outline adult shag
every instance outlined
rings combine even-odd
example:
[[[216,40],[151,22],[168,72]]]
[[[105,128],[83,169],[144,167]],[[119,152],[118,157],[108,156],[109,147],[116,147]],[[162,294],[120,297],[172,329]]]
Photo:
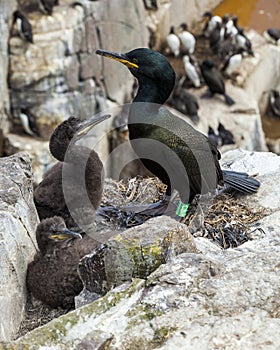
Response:
[[[234,104],[236,102],[226,93],[225,88],[225,86],[224,79],[221,73],[215,66],[213,61],[209,59],[207,59],[202,62],[201,68],[201,72],[207,86],[212,97],[215,94],[219,94],[223,95],[225,100],[226,104],[230,106]]]
[[[82,291],[83,286],[77,271],[79,260],[97,247],[98,242],[87,235],[82,236],[75,232],[68,230],[62,217],[55,216],[44,220],[37,226],[36,235],[39,251],[32,262],[28,266],[26,281],[28,289],[34,297],[53,308],[61,307],[68,309],[74,307],[74,297]]]
[[[57,215],[63,217],[68,227],[76,227],[75,220],[71,217],[68,206],[71,205],[71,209],[81,211],[83,218],[87,209],[89,214],[98,208],[101,200],[103,187],[103,165],[98,155],[95,151],[83,146],[75,144],[76,142],[86,135],[95,125],[107,119],[110,115],[102,115],[83,121],[75,117],[71,117],[67,120],[63,122],[56,128],[51,136],[49,144],[50,152],[59,162],[54,165],[45,175],[42,181],[35,190],[34,195],[34,200],[40,219],[51,217]],[[67,191],[67,204],[65,198],[64,191]],[[85,186],[83,186],[83,181],[80,179],[84,179]],[[87,202],[86,198],[90,199]]]
[[[260,183],[255,179],[249,178],[247,174],[229,171],[222,171],[219,164],[220,154],[216,147],[209,142],[208,138],[183,120],[177,117],[169,111],[163,105],[173,90],[175,82],[175,72],[165,57],[158,52],[145,48],[139,48],[123,54],[100,50],[95,51],[99,55],[116,60],[124,64],[137,79],[139,84],[138,91],[131,106],[128,121],[129,136],[133,148],[146,167],[163,182],[167,185],[167,195],[171,194],[172,189],[177,189],[184,204],[190,203],[196,194],[206,193],[210,190],[215,189],[218,184],[224,183],[244,193],[252,193],[257,191]]]

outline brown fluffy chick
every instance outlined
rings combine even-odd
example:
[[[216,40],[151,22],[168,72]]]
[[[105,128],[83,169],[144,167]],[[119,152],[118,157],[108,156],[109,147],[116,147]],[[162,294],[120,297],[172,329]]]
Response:
[[[77,270],[79,261],[82,257],[94,250],[98,246],[99,242],[86,235],[83,236],[67,229],[63,218],[55,216],[44,220],[37,226],[36,235],[37,242],[40,250],[28,267],[26,281],[28,290],[32,293],[33,296],[49,306],[53,308],[61,307],[67,309],[74,308],[74,297],[80,293],[83,287],[82,282],[79,277]]]
[[[51,136],[49,144],[50,152],[59,162],[54,165],[45,175],[42,181],[35,190],[34,195],[34,200],[39,216],[41,220],[49,217],[58,216],[63,217],[68,227],[72,227],[76,226],[75,221],[69,213],[75,210],[83,213],[83,210],[92,209],[93,213],[98,207],[101,200],[103,188],[103,165],[98,155],[95,151],[75,143],[88,133],[95,125],[108,118],[108,115],[102,115],[85,121],[72,117],[62,123],[56,128]],[[83,180],[85,185],[83,187]]]

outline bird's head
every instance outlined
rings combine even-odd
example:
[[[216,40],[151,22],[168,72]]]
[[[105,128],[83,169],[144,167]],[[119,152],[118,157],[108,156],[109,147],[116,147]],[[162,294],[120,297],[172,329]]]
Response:
[[[222,20],[223,24],[226,24],[229,20],[229,15],[225,14],[224,16],[223,14]]]
[[[19,10],[15,10],[17,11],[14,11],[13,16],[13,21],[14,23],[17,19],[18,18],[23,18],[24,17],[23,13]]]
[[[236,26],[238,22],[238,16],[234,15],[233,14],[232,19],[233,22]]]
[[[58,125],[51,136],[49,146],[51,152],[54,157],[59,160],[63,162],[66,151],[69,145],[72,140],[75,142],[79,140],[87,134],[93,127],[106,119],[110,117],[110,115],[99,115],[83,121],[78,118],[72,116]]]
[[[278,98],[279,96],[279,91],[275,90],[271,90],[271,94],[272,94],[274,98]]]
[[[202,67],[206,68],[207,69],[212,69],[214,66],[214,62],[212,60],[208,59],[204,60],[202,63]]]
[[[96,50],[97,54],[120,62],[125,65],[136,78],[141,86],[153,85],[155,87],[160,91],[162,101],[152,101],[156,103],[164,103],[169,96],[173,89],[175,84],[175,72],[166,58],[159,52],[146,48],[138,48],[129,52],[120,54],[103,50]]]
[[[82,237],[80,234],[70,230],[68,230],[62,217],[55,216],[50,218],[45,219],[37,226],[36,233],[36,237],[39,248],[43,255],[47,251],[49,247],[53,246],[55,244],[67,241],[78,238],[81,239]]]
[[[209,19],[213,17],[213,13],[209,11],[208,11],[204,12],[204,13],[202,17],[205,18],[209,18]]]
[[[182,23],[180,26],[180,28],[184,31],[188,31],[188,25],[186,23]]]

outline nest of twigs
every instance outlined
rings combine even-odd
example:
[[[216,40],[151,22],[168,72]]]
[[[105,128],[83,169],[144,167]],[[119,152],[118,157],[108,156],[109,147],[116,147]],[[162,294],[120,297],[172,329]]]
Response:
[[[252,230],[253,224],[263,217],[264,212],[250,209],[240,202],[233,192],[211,197],[206,204],[201,204],[202,200],[198,200],[198,203],[193,203],[190,208],[186,217],[181,221],[190,227],[190,231],[195,235],[199,235],[210,239],[224,249],[237,247],[245,242],[253,239]],[[150,218],[158,214],[149,214],[144,209],[149,205],[163,199],[167,187],[156,178],[148,178],[136,177],[118,182],[111,180],[107,180],[102,203],[104,209],[103,216],[108,220],[125,229],[136,225],[140,225]],[[174,202],[174,215],[178,201],[178,197]],[[143,205],[143,212],[140,211]]]

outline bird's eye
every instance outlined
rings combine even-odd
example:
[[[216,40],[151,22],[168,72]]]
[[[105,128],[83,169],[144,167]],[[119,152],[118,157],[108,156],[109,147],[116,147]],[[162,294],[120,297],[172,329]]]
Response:
[[[133,63],[138,64],[138,59],[137,58],[133,58],[132,61]]]

